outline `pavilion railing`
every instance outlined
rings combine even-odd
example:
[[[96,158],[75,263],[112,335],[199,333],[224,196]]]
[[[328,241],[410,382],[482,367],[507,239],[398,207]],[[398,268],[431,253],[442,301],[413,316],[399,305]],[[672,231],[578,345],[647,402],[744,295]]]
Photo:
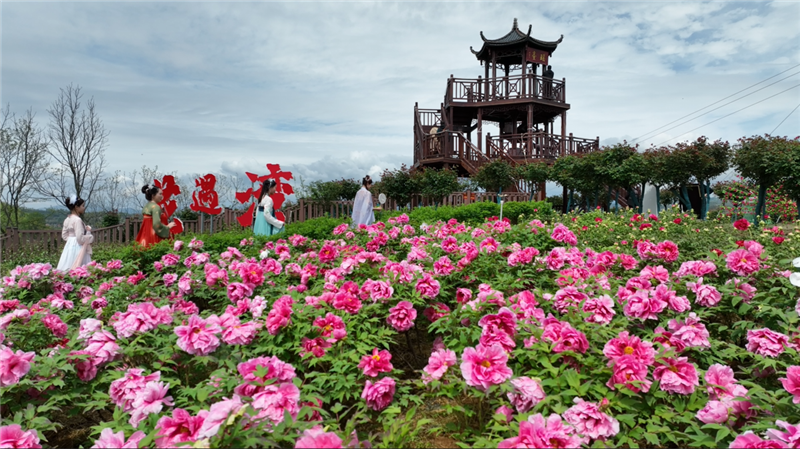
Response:
[[[546,78],[538,75],[527,74],[523,75],[515,75],[486,79],[479,77],[477,79],[449,78],[445,98],[445,105],[465,103],[481,103],[506,100],[525,99],[536,99],[562,103],[566,103],[565,86],[565,79]]]

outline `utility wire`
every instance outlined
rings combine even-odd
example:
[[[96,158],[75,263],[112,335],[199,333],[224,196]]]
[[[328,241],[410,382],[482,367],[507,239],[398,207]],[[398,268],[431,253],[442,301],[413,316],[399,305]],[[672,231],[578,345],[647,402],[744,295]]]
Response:
[[[770,134],[771,135],[778,129],[780,125],[788,119],[792,114],[793,113],[800,107],[800,103],[774,128]]]
[[[658,128],[652,131],[646,133],[634,139],[631,143],[635,142],[643,137],[661,129],[683,119],[714,105],[729,98],[747,90],[757,85],[767,81],[782,74],[795,68],[800,67],[800,64],[798,64],[777,74],[758,82],[739,91],[724,98],[697,110]]]
[[[656,145],[658,146],[701,128],[734,114],[767,100],[795,88],[800,87],[800,83],[796,85],[775,94],[771,96],[758,101],[738,110],[707,123],[677,136],[671,138],[667,140]]]
[[[663,132],[669,131],[689,122],[697,119],[701,117],[719,109],[740,100],[780,82],[798,74],[800,74],[800,71],[792,74],[779,80],[758,89],[733,100],[701,114],[697,116],[664,130]]]

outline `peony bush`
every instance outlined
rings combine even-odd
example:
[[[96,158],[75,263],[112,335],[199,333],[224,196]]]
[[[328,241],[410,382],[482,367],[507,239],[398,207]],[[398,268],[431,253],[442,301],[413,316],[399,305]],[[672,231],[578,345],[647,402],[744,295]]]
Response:
[[[296,234],[259,241],[233,233],[165,243],[129,257],[99,261],[63,274],[42,263],[19,266],[4,275],[0,289],[0,447],[429,447],[436,445],[471,447],[558,447],[657,446],[800,447],[800,305],[793,266],[798,267],[798,230],[700,222],[673,209],[658,216],[626,213],[518,217],[515,224],[494,218],[478,224],[450,221],[414,225],[405,214],[356,230],[343,223],[320,241]]]

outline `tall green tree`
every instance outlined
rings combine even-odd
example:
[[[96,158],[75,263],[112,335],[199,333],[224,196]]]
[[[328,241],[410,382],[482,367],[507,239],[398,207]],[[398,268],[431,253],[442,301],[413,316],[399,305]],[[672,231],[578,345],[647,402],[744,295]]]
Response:
[[[763,216],[766,193],[770,187],[784,180],[798,180],[795,156],[797,152],[796,141],[791,141],[784,137],[775,137],[768,135],[745,138],[740,138],[734,150],[733,159],[733,165],[741,175],[759,186],[755,215],[759,217]],[[793,189],[790,194],[796,198],[797,192]]]
[[[515,183],[516,179],[516,171],[514,167],[504,160],[496,160],[482,166],[478,171],[474,177],[479,186],[489,192],[496,192],[501,193],[503,189],[507,189]]]
[[[551,179],[551,168],[545,161],[536,161],[531,163],[520,165],[516,168],[516,178],[528,182],[531,186],[531,193],[529,201],[532,201],[535,191],[534,187]]]
[[[431,168],[426,168],[417,174],[417,184],[419,191],[428,202],[432,202],[437,205],[441,203],[444,197],[459,190],[460,186],[457,174],[454,170],[446,169],[439,170]]]
[[[400,208],[405,208],[406,205],[410,203],[412,196],[418,192],[417,180],[411,174],[409,169],[403,164],[401,168],[393,170],[386,169],[382,174],[379,189],[378,191],[386,194],[388,198],[392,198]]]

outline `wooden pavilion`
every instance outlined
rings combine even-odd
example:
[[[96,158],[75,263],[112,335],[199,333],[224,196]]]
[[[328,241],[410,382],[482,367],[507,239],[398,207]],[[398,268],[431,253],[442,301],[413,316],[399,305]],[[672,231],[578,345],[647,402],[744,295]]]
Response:
[[[474,175],[483,164],[502,158],[512,164],[523,164],[541,160],[551,163],[559,156],[589,152],[599,149],[599,137],[592,139],[574,137],[566,131],[567,111],[571,108],[566,99],[566,79],[553,79],[546,71],[553,53],[563,39],[563,35],[556,41],[544,41],[531,37],[531,25],[526,33],[520,31],[515,17],[511,31],[497,39],[487,39],[480,33],[483,44],[479,51],[471,50],[484,67],[484,76],[474,79],[454,78],[452,74],[448,80],[443,102],[438,109],[421,109],[415,103],[414,114],[414,169],[425,167],[442,168],[447,167],[457,170],[460,176]],[[544,185],[534,186],[519,185],[511,190],[524,191],[535,189],[537,199],[543,200],[546,195]],[[485,122],[496,122],[500,131],[496,137],[482,131]]]

